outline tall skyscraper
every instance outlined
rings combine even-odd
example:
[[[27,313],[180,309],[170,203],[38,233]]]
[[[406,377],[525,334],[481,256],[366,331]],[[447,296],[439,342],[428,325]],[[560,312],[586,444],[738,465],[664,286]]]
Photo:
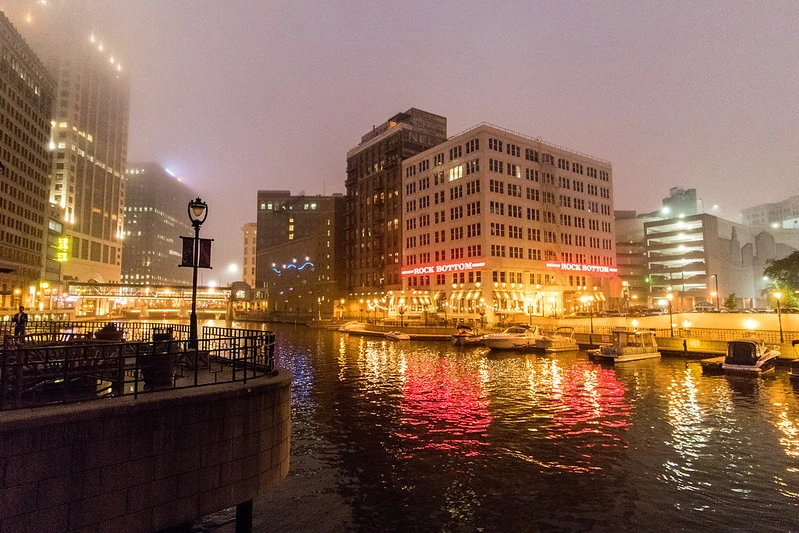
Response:
[[[0,307],[7,309],[19,305],[33,307],[38,284],[42,281],[45,260],[50,250],[47,244],[49,212],[50,154],[47,149],[50,136],[50,124],[55,87],[55,81],[6,16],[0,11],[0,165],[0,270]]]
[[[188,268],[180,268],[182,245],[181,236],[193,236],[194,232],[187,213],[188,203],[196,196],[191,190],[157,163],[131,163],[126,171],[127,183],[125,215],[125,232],[122,259],[122,282],[132,284],[160,285],[169,284],[190,285],[193,272]]]
[[[381,296],[386,289],[401,289],[400,271],[402,247],[401,163],[405,159],[445,141],[447,134],[445,117],[413,108],[394,116],[362,137],[360,143],[347,153],[345,252],[347,260],[346,286],[352,300],[363,296]]]
[[[51,120],[52,132],[50,147],[53,151],[49,200],[63,210],[64,231],[71,241],[69,257],[62,265],[62,276],[65,281],[119,282],[120,277],[128,129],[129,103],[129,81],[119,59],[81,17],[75,15],[72,5],[58,3],[32,6],[26,14],[20,12],[23,36],[29,41],[56,79],[57,89]]]

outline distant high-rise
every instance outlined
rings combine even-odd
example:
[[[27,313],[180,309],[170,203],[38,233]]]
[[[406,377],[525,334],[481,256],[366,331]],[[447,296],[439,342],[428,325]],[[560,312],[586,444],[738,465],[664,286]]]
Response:
[[[242,228],[243,236],[242,280],[251,287],[255,287],[256,270],[257,222],[246,223]]]
[[[21,305],[33,307],[37,286],[42,279],[45,261],[51,248],[47,246],[49,211],[50,154],[47,149],[50,135],[50,122],[55,91],[55,81],[4,14],[0,12],[0,165],[0,268],[0,307],[5,308]]]
[[[129,81],[117,55],[88,28],[87,20],[75,14],[72,4],[44,4],[35,6],[35,13],[19,14],[24,28],[21,33],[41,57],[56,79],[57,89],[51,120],[52,132],[49,145],[53,152],[49,200],[63,209],[64,230],[71,242],[68,260],[62,264],[62,276],[65,281],[119,282],[121,272],[121,256],[129,107]]]
[[[345,252],[347,262],[346,275],[346,287],[352,297],[384,294],[385,289],[401,289],[400,269],[402,256],[402,202],[400,192],[402,182],[401,163],[406,159],[447,140],[447,123],[445,117],[413,108],[394,116],[362,137],[361,142],[347,153]]]
[[[127,188],[125,214],[125,233],[122,257],[122,282],[133,284],[160,285],[169,284],[190,284],[192,275],[191,268],[180,268],[182,245],[181,236],[194,236],[187,212],[187,204],[196,196],[188,187],[155,163],[132,163],[127,170]]]

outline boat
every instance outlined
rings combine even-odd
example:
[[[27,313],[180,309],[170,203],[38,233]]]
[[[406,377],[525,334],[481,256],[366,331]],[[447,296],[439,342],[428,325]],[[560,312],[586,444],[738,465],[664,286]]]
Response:
[[[483,336],[474,332],[470,326],[463,324],[457,325],[457,333],[453,334],[451,338],[452,344],[456,346],[466,346],[483,345]]]
[[[493,350],[526,350],[534,348],[537,340],[543,337],[539,326],[530,327],[526,325],[515,325],[506,329],[501,333],[488,334],[483,337],[483,344]]]
[[[795,359],[790,362],[789,369],[789,378],[796,381],[794,382],[799,382],[799,360]],[[795,345],[799,344],[799,340],[793,340],[791,344],[794,350],[794,354],[796,351]]]
[[[654,358],[658,358],[661,356],[655,338],[654,332],[648,331],[640,331],[618,330],[613,332],[613,343],[602,345],[598,349],[588,350],[589,357],[601,360],[609,360],[615,362],[623,362]]]
[[[728,346],[727,353],[722,364],[722,368],[725,373],[744,373],[758,375],[764,372],[774,369],[777,359],[781,355],[777,346],[769,346],[761,339],[744,339],[729,341]]]
[[[574,351],[579,349],[576,339],[574,337],[574,327],[567,326],[563,326],[557,328],[553,334],[547,335],[536,341],[536,348],[549,352]]]
[[[410,340],[411,336],[407,334],[400,331],[392,331],[385,334],[386,339],[398,341],[403,340]]]
[[[339,331],[344,332],[348,332],[358,330],[362,330],[365,328],[366,324],[362,322],[348,322],[340,326]]]

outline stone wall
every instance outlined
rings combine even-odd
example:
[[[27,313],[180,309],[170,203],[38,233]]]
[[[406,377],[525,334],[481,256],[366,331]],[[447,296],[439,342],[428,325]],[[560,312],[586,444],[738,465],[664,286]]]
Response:
[[[67,405],[3,412],[0,417],[0,533],[34,531],[145,532],[178,525],[255,498],[287,476],[289,464],[290,410],[290,373],[281,369],[276,376],[248,381],[176,390]]]

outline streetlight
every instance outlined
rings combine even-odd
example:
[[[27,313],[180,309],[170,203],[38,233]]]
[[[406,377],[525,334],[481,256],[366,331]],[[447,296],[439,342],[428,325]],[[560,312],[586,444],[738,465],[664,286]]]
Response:
[[[198,197],[194,200],[190,201],[188,205],[188,215],[195,232],[193,243],[193,259],[192,266],[193,270],[192,293],[192,305],[190,319],[189,347],[196,350],[198,347],[198,337],[196,307],[197,293],[197,274],[199,259],[199,237],[200,227],[206,219],[208,214],[208,205]]]
[[[673,325],[673,316],[672,303],[673,295],[670,293],[668,293],[667,296],[669,316],[670,332],[670,336],[672,337],[674,336]]]
[[[397,310],[400,316],[401,322],[401,328],[404,327],[403,316],[406,311],[405,302],[404,298],[401,298]]]
[[[780,301],[782,296],[782,292],[776,292],[773,294],[776,300],[777,304],[778,317],[779,329],[780,339],[780,343],[784,342],[783,332],[781,318],[781,305]]]
[[[720,311],[720,296],[718,286],[718,275],[714,274],[710,276],[714,279],[715,284],[715,288],[716,302],[717,311]]]
[[[477,311],[480,317],[480,326],[482,330],[484,327],[484,317],[486,313],[485,301],[484,298],[480,298],[480,303],[477,309]]]

